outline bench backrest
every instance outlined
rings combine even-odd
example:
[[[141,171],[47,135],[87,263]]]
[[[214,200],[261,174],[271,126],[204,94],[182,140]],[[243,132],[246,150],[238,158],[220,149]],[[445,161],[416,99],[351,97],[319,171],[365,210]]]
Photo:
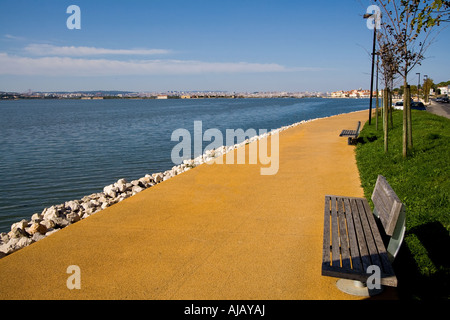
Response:
[[[361,121],[358,121],[358,123],[355,136],[358,136],[359,134],[361,123]]]
[[[374,213],[380,220],[384,228],[386,234],[391,237],[387,250],[390,257],[393,260],[397,254],[404,237],[405,229],[405,211],[404,206],[387,181],[385,177],[379,175],[371,198],[374,204]]]

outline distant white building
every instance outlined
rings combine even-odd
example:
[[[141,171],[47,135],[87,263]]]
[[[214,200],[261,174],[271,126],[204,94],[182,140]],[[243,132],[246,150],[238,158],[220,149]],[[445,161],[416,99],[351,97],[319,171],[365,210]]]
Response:
[[[155,98],[160,99],[168,99],[168,96],[166,95],[159,95]]]
[[[439,89],[441,93],[443,95],[448,95],[450,90],[450,86],[445,86],[447,87],[438,87],[438,91]]]
[[[353,89],[349,95],[350,98],[359,98],[359,94],[358,91],[354,90]]]
[[[341,90],[341,91],[332,92],[331,94],[331,98],[343,98],[348,97],[345,92]]]

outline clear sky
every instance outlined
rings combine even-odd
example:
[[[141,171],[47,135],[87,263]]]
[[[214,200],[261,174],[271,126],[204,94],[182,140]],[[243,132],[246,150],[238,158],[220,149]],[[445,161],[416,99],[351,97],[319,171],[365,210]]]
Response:
[[[127,90],[147,92],[173,90],[182,91],[200,90],[255,91],[331,91],[370,87],[370,55],[373,31],[368,29],[362,16],[370,4],[370,0],[315,1],[289,0],[112,0],[0,0],[0,91],[27,91]],[[437,82],[449,80],[450,27],[443,31],[426,53],[427,59],[413,71],[409,79],[411,84],[417,84],[416,72],[426,74]],[[78,5],[81,11],[81,29],[67,29],[66,21],[72,15],[65,12],[70,5]]]

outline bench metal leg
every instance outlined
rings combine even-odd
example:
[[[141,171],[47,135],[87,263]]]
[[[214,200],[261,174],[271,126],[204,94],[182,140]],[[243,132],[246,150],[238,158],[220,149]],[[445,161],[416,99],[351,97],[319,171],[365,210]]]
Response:
[[[357,140],[356,136],[355,138],[351,137],[348,137],[348,145],[356,145],[358,140]]]
[[[367,297],[373,296],[379,294],[383,292],[383,287],[382,285],[380,289],[369,289],[366,285],[365,283],[356,280],[340,279],[339,279],[336,284],[339,290],[340,290],[348,294],[353,295]]]

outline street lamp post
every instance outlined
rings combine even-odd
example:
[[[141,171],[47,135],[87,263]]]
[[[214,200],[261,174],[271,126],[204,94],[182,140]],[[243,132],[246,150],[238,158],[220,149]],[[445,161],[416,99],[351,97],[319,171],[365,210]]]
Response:
[[[377,61],[376,66],[377,64],[376,71],[376,130],[378,130],[378,125],[379,107],[379,92],[378,88],[379,80],[378,82],[379,66],[379,54],[377,54]]]
[[[418,85],[417,89],[418,91],[417,97],[418,95],[418,101],[420,101],[420,76],[421,74],[419,73],[415,73],[419,76],[418,79]]]
[[[373,88],[374,68],[375,57],[376,39],[376,20],[374,26],[373,45],[372,56],[371,75],[371,79],[370,94],[369,113],[369,125],[371,124],[371,120],[373,99]],[[372,14],[367,13],[362,17],[365,19],[376,17],[376,13],[372,13]]]
[[[425,83],[426,83],[428,79],[428,75],[424,75],[424,89],[423,87],[424,93],[423,91],[424,97],[425,104],[426,103],[428,103],[428,98],[430,89],[429,89],[427,85],[425,85]],[[428,92],[425,91],[425,89],[428,89]]]

